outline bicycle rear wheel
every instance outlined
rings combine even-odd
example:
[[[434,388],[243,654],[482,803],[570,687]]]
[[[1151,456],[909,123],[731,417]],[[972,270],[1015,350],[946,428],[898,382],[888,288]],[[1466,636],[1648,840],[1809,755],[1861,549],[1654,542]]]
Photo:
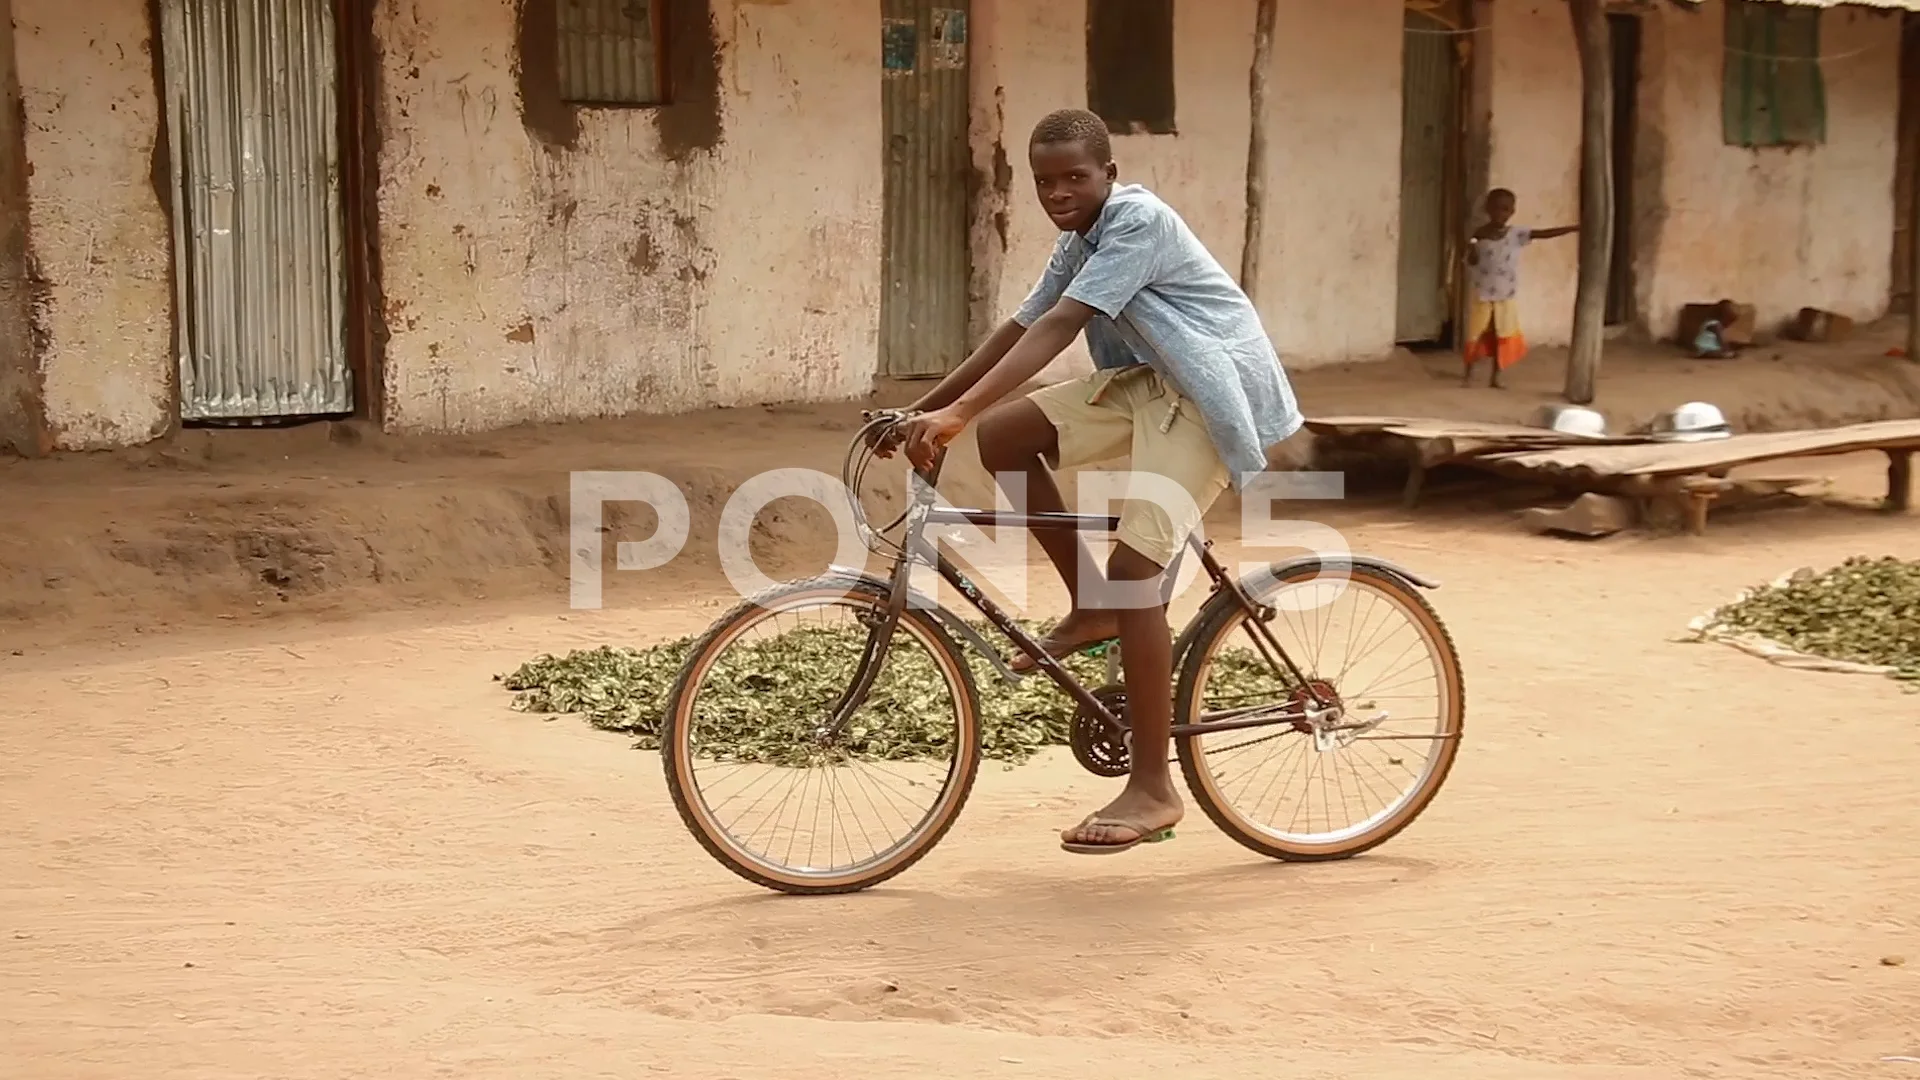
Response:
[[[1323,700],[1338,701],[1347,720],[1361,726],[1318,738],[1303,725],[1283,724],[1182,736],[1176,741],[1183,773],[1194,798],[1215,824],[1242,845],[1267,856],[1292,861],[1346,859],[1382,844],[1410,825],[1438,794],[1457,755],[1464,717],[1464,683],[1457,651],[1445,627],[1422,596],[1393,574],[1358,564],[1342,576],[1308,565],[1279,573],[1252,599],[1274,611],[1266,626]],[[1246,609],[1223,593],[1201,613],[1175,692],[1175,723],[1185,725],[1227,717],[1300,712],[1313,698],[1279,660],[1263,657]]]
[[[690,653],[669,701],[662,731],[662,754],[669,791],[684,822],[707,851],[736,874],[765,887],[794,894],[846,893],[869,888],[902,872],[927,854],[954,822],[974,782],[981,756],[978,693],[958,644],[925,611],[904,611],[870,694],[839,734],[823,740],[817,734],[858,674],[869,625],[886,615],[888,589],[872,582],[832,576],[785,586],[744,602],[719,619]]]

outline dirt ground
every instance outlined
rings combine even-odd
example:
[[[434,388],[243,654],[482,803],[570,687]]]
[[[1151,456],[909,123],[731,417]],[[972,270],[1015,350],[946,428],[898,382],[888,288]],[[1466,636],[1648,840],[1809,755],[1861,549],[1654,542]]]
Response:
[[[1920,702],[1886,679],[1783,671],[1720,646],[1673,643],[1689,618],[1786,569],[1865,553],[1920,557],[1914,521],[1829,505],[1725,515],[1704,538],[1629,535],[1587,544],[1520,534],[1501,493],[1443,491],[1412,517],[1387,498],[1351,500],[1325,515],[1354,545],[1441,578],[1433,599],[1464,654],[1468,736],[1446,789],[1420,822],[1374,854],[1339,865],[1261,863],[1192,816],[1177,843],[1099,861],[1061,854],[1054,837],[1109,790],[1059,754],[1010,770],[988,767],[958,825],[929,858],[882,890],[808,901],[764,894],[729,875],[698,848],[670,809],[658,759],[580,722],[514,713],[492,677],[539,653],[611,642],[641,644],[701,629],[731,597],[709,563],[617,577],[604,611],[568,611],[553,570],[565,468],[642,461],[704,492],[767,454],[835,469],[847,411],[797,409],[665,422],[595,451],[576,435],[528,432],[443,444],[308,446],[281,432],[282,461],[235,460],[227,435],[135,455],[8,466],[1,632],[0,831],[0,1075],[50,1080],[133,1077],[784,1077],[1370,1077],[1396,1080],[1920,1075],[1920,1028],[1920,821],[1913,812]],[[761,540],[803,563],[824,551],[816,524],[799,513],[770,524]],[[1861,499],[1882,493],[1881,463],[1871,455],[1814,465]],[[1036,609],[1057,610],[1059,591],[1037,576]],[[696,536],[718,508],[696,503]]]

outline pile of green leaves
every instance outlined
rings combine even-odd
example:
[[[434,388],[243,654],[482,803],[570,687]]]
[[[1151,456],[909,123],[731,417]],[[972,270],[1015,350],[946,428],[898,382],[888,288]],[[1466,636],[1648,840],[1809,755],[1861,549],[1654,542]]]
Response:
[[[1854,663],[1893,667],[1898,678],[1920,683],[1920,561],[1855,556],[1822,573],[1799,575],[1785,583],[1757,588],[1741,600],[1714,613],[1714,628],[1757,635],[1810,655]]]
[[[702,756],[728,761],[792,766],[808,763],[817,752],[810,735],[853,680],[865,638],[864,628],[800,628],[775,636],[735,642],[703,678],[695,708],[695,732]],[[696,639],[688,637],[641,649],[608,646],[534,659],[499,680],[516,694],[512,707],[525,712],[582,714],[597,728],[635,735],[639,748],[657,749],[669,696]],[[862,760],[914,760],[951,757],[955,705],[934,661],[918,641],[903,633],[896,636],[885,665],[865,704],[853,717],[840,751]],[[980,694],[983,754],[987,759],[1019,764],[1047,746],[1066,744],[1075,704],[1042,674],[1007,685],[984,659],[965,649]],[[1259,684],[1271,694],[1274,684],[1256,653],[1236,650],[1216,659],[1208,695]],[[1090,689],[1105,683],[1104,654],[1087,654],[1066,659],[1065,666]],[[1051,624],[1023,622],[1022,627],[1037,638]],[[988,640],[997,640],[997,632],[980,625]]]

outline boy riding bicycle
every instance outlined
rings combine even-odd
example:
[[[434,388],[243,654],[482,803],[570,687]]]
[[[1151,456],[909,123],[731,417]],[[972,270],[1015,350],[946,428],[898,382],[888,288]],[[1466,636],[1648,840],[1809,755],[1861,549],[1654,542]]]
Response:
[[[1064,512],[1066,508],[1049,469],[1078,467],[1130,453],[1133,471],[1164,476],[1191,497],[1171,508],[1144,490],[1124,503],[1105,580],[1081,581],[1082,544],[1075,532],[1044,530],[1035,533],[1073,598],[1073,609],[1040,644],[1058,659],[1119,639],[1133,748],[1128,784],[1117,799],[1062,834],[1063,848],[1078,853],[1110,853],[1166,838],[1184,814],[1165,752],[1172,726],[1171,641],[1161,583],[1168,565],[1228,483],[1240,488],[1267,466],[1266,451],[1296,432],[1304,423],[1283,370],[1251,301],[1170,207],[1139,185],[1118,185],[1105,122],[1085,110],[1060,110],[1039,121],[1029,143],[1038,199],[1061,234],[1041,278],[1019,310],[953,372],[916,403],[896,438],[921,469],[971,422],[979,419],[981,459],[1019,512]],[[1090,376],[1044,388],[1018,400],[997,404],[1063,352],[1084,329],[1097,370]]]

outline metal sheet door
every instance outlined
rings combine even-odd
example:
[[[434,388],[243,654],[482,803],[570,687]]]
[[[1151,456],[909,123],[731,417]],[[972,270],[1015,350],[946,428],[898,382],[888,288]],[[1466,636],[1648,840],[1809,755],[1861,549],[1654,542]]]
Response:
[[[895,378],[936,378],[955,368],[966,356],[969,271],[968,0],[882,0],[882,92],[885,163],[883,206],[884,239],[879,370]]]
[[[344,333],[345,287],[334,20],[330,0],[162,0],[163,64],[171,172],[181,411],[184,420],[249,419],[351,412],[353,391]]]
[[[1449,225],[1447,189],[1451,173],[1449,155],[1455,143],[1459,91],[1456,47],[1446,24],[1423,13],[1409,10],[1405,16],[1401,166],[1400,230],[1396,340],[1403,342],[1433,342],[1443,338],[1449,311],[1448,279]]]

